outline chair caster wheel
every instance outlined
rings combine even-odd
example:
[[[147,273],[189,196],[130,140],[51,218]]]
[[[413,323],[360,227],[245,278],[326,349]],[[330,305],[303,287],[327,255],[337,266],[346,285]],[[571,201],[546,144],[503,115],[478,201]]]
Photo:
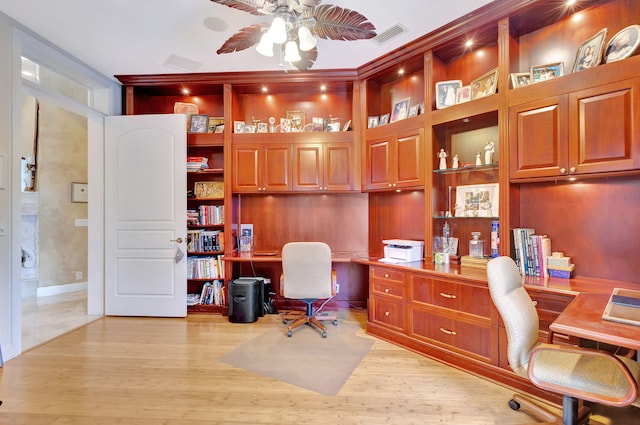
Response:
[[[322,334],[322,338],[326,338],[327,336],[327,335],[326,331],[323,331]]]
[[[337,320],[333,320],[333,322],[332,322],[334,326],[337,326],[338,325],[338,321]]]
[[[287,333],[288,338],[289,337],[292,337],[292,332],[290,329]]]
[[[515,411],[519,410],[521,406],[520,405],[518,402],[513,399],[510,399],[508,403],[510,408]]]

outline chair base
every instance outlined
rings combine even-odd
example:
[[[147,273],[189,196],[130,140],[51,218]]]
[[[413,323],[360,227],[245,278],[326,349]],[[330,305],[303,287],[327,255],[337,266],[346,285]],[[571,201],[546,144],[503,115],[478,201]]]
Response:
[[[521,410],[545,422],[538,422],[538,424],[547,425],[585,425],[589,423],[590,409],[578,400],[568,396],[563,396],[563,405],[562,416],[524,396],[520,394],[514,394],[511,400],[509,400],[509,406],[514,410]]]
[[[287,311],[283,313],[283,323],[288,324],[291,320],[293,323],[289,324],[287,328],[287,336],[290,337],[293,335],[293,330],[305,324],[320,331],[323,338],[327,338],[326,326],[318,319],[314,316],[312,304],[316,300],[310,300],[302,299],[306,304],[306,313],[302,311]],[[334,325],[337,325],[337,319],[333,320]]]

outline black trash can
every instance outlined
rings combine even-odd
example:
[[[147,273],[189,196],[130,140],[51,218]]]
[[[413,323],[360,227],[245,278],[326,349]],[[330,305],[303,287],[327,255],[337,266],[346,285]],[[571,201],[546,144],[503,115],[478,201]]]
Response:
[[[263,315],[263,293],[262,281],[255,279],[240,278],[232,281],[229,290],[229,321],[236,323],[249,323],[257,321],[258,318]]]

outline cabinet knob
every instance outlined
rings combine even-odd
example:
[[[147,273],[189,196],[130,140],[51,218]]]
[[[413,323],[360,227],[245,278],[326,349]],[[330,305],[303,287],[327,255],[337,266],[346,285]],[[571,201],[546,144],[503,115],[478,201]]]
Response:
[[[575,173],[576,171],[576,167],[571,167],[570,169],[570,173]]]
[[[387,310],[384,314],[385,316],[389,316],[390,314],[389,310],[388,312]]]
[[[385,278],[389,278],[391,276],[387,273],[385,273],[384,276]]]
[[[566,169],[565,168],[561,168],[560,171],[560,173],[564,174],[566,173]]]
[[[532,302],[535,308],[536,306],[537,308],[538,302],[537,300],[533,300]]]
[[[393,187],[393,184],[389,183],[388,185],[389,187]]]
[[[389,293],[390,291],[390,289],[389,288],[385,288],[384,291],[385,293]]]

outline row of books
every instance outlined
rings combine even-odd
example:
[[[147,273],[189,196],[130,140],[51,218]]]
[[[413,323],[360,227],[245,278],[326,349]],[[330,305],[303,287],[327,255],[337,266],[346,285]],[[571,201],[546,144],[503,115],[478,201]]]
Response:
[[[217,230],[210,230],[192,229],[187,231],[187,252],[205,252],[224,251],[224,232]]]
[[[519,267],[521,275],[530,276],[539,276],[544,277],[549,276],[547,258],[552,255],[550,238],[545,235],[536,235],[534,228],[515,228],[512,230],[513,236],[513,244],[515,256],[515,260]]]
[[[187,156],[187,171],[198,171],[202,169],[208,169],[208,158],[203,156]]]
[[[196,209],[187,209],[187,221],[188,225],[222,225],[224,221],[224,205],[201,205]]]
[[[187,294],[187,305],[215,305],[220,306],[225,305],[224,282],[220,280],[214,280],[211,282],[205,282],[202,286],[200,293]]]
[[[221,256],[208,256],[204,257],[188,257],[187,262],[187,279],[224,279],[224,269]]]

